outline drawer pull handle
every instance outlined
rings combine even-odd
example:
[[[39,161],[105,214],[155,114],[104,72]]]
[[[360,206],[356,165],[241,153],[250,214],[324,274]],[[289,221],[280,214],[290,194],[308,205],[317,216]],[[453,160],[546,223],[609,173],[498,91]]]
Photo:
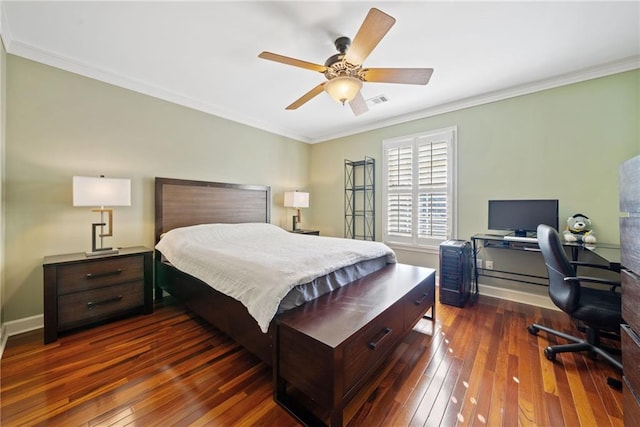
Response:
[[[417,300],[414,301],[414,303],[416,306],[420,306],[425,300],[428,296],[428,293],[423,293],[421,298]]]
[[[93,279],[108,276],[116,275],[121,274],[123,270],[121,269],[117,269],[117,270],[101,273],[87,273],[86,276],[87,279]]]
[[[392,332],[392,329],[388,327],[385,327],[382,332],[382,334],[379,339],[375,340],[377,341],[372,341],[368,343],[368,347],[372,350],[375,350],[378,345]]]
[[[123,299],[123,295],[118,295],[118,296],[111,298],[99,301],[92,302],[92,301],[87,302],[87,308],[91,310],[92,309],[98,306],[107,304],[117,302]]]

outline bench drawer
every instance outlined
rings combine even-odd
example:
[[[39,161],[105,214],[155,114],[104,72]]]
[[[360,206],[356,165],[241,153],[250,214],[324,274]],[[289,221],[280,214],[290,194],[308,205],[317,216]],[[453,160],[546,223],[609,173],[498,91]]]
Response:
[[[412,328],[417,322],[429,309],[434,307],[435,303],[435,283],[429,279],[424,281],[409,293],[405,299],[404,318],[404,329],[407,330]]]
[[[366,372],[370,370],[375,363],[386,355],[403,333],[403,325],[402,308],[401,304],[396,304],[361,330],[345,345],[344,352],[344,385],[345,395]]]

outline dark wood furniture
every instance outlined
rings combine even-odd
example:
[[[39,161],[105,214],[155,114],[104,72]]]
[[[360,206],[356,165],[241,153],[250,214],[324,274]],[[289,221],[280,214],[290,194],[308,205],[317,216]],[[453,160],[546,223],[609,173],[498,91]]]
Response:
[[[620,201],[620,211],[630,214],[620,218],[621,258],[621,263],[624,268],[621,273],[622,285],[622,316],[626,324],[622,324],[621,339],[623,370],[624,418],[626,426],[636,425],[640,417],[640,314],[638,310],[640,306],[640,155],[621,164],[619,173]]]
[[[377,368],[428,310],[435,316],[435,270],[399,264],[391,264],[384,268],[305,305],[280,315],[277,320],[277,339],[275,347],[274,388],[276,401],[307,425],[324,424],[321,416],[315,414],[290,392],[291,389],[302,393],[322,407],[329,410],[329,423],[333,426],[343,426],[343,410],[346,405],[376,372]]]
[[[163,233],[178,227],[209,223],[225,223],[270,222],[270,187],[163,178],[157,177],[155,181],[155,238],[157,243]],[[164,263],[161,254],[156,250],[155,265],[155,288],[156,298],[161,299],[163,290],[176,297],[194,312],[223,332],[268,364],[272,365],[272,352],[273,326],[264,334],[242,303],[217,291],[203,282]]]
[[[117,254],[89,257],[84,253],[77,253],[45,257],[43,262],[44,276],[44,343],[56,341],[59,332],[90,325],[135,313],[152,313],[153,307],[152,250],[144,247],[123,248]]]
[[[297,230],[291,231],[293,233],[309,235],[320,235],[320,234],[319,230],[306,230],[301,229]]]
[[[157,177],[155,183],[155,236],[157,242],[163,233],[177,227],[207,223],[270,222],[270,188],[266,186],[244,185],[164,178]],[[160,253],[156,252],[155,262],[156,298],[162,298],[163,291],[167,291],[183,302],[187,307],[253,353],[266,363],[273,366],[274,353],[273,348],[275,321],[271,322],[267,333],[263,333],[256,322],[242,303],[215,290],[201,281],[176,269],[164,262]]]

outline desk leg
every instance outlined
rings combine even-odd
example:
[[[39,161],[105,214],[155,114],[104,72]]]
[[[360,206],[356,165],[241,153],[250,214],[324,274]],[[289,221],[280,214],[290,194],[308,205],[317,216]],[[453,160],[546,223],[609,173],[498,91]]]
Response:
[[[577,262],[579,257],[579,250],[580,248],[576,246],[572,246],[571,249],[572,257],[572,261]]]
[[[478,248],[477,245],[477,240],[472,237],[472,243],[473,273],[472,284],[473,290],[472,288],[471,302],[470,300],[471,305],[475,304],[479,296],[478,283],[477,253]]]

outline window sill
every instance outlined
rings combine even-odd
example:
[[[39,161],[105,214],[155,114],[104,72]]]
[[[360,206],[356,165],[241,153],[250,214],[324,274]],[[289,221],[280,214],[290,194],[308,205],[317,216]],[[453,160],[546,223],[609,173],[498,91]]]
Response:
[[[439,246],[419,246],[399,243],[383,242],[393,250],[400,250],[405,251],[425,253],[434,254],[439,254]]]

